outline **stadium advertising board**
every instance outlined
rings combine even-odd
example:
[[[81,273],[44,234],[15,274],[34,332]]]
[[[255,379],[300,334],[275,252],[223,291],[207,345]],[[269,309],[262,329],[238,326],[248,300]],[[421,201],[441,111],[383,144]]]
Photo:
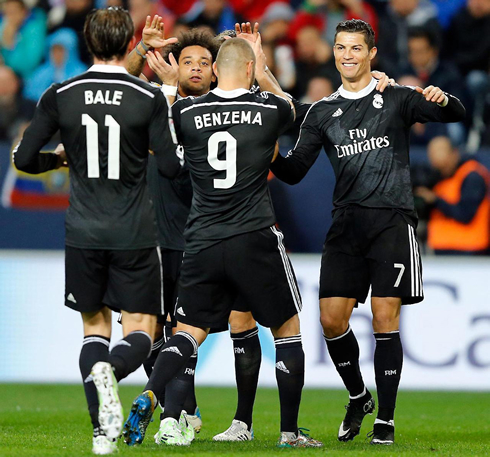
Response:
[[[405,356],[401,387],[409,389],[490,390],[490,259],[476,258],[425,258],[424,265],[425,300],[420,304],[405,307],[402,311],[401,330]],[[62,252],[20,251],[0,251],[0,382],[79,382],[78,356],[82,340],[82,328],[79,315],[63,306],[64,276],[64,256]],[[320,328],[317,298],[320,257],[316,255],[292,255],[292,259],[303,298],[301,321],[304,348],[306,355],[306,376],[305,383],[307,387],[341,387],[340,380],[328,356]],[[217,385],[234,385],[233,347],[228,333],[210,336],[200,350],[197,380],[198,384]],[[374,372],[372,362],[374,347],[371,325],[371,313],[368,305],[361,305],[353,314],[352,326],[360,344],[363,376],[368,385],[374,386]],[[260,333],[263,355],[260,384],[264,386],[275,386],[274,364],[275,360],[273,340],[268,329],[261,328]],[[143,384],[146,378],[141,368],[124,382]],[[121,337],[120,325],[114,322],[114,340]]]

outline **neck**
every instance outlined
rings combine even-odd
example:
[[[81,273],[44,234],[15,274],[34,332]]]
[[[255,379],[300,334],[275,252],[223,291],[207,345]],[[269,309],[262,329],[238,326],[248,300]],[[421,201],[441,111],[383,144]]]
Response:
[[[362,90],[369,85],[372,79],[372,76],[370,72],[367,72],[358,79],[353,81],[350,81],[342,77],[342,82],[344,89],[350,92],[358,92]]]
[[[115,59],[107,61],[105,60],[100,60],[95,57],[94,58],[94,65],[109,65],[120,66],[125,68],[126,66],[126,57],[121,60]]]
[[[218,78],[218,88],[225,91],[229,91],[242,88],[248,90],[250,89],[250,84],[248,78],[238,77],[227,77],[222,75],[221,78]]]

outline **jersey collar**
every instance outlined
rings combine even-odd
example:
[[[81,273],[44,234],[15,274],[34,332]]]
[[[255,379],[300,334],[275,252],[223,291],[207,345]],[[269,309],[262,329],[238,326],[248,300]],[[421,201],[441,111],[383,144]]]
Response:
[[[249,90],[242,88],[237,89],[229,91],[225,91],[217,87],[211,91],[213,93],[219,97],[228,99],[235,98],[250,92]]]
[[[115,65],[109,65],[93,64],[87,71],[91,72],[91,71],[95,72],[106,73],[116,73],[129,74],[125,68],[121,66]]]
[[[372,78],[371,82],[363,89],[357,92],[354,92],[348,91],[341,85],[339,89],[339,92],[341,96],[347,99],[359,99],[364,97],[370,93],[374,90],[377,84],[377,80],[374,78]]]

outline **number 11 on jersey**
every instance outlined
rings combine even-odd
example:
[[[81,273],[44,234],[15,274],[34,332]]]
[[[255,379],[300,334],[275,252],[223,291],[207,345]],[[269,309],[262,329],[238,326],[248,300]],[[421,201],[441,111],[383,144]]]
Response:
[[[89,178],[100,178],[99,153],[98,123],[87,114],[82,114],[82,125],[86,127],[87,161],[87,172]],[[105,125],[108,129],[108,179],[118,180],[120,176],[120,126],[114,118],[110,115],[105,115]]]

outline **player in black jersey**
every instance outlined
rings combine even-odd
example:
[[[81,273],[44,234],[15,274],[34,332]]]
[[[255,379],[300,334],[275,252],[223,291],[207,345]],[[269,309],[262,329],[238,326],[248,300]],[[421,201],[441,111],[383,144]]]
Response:
[[[39,154],[40,150],[59,129],[70,172],[71,189],[70,206],[66,215],[66,282],[65,305],[82,313],[84,337],[80,358],[80,367],[90,414],[94,428],[93,453],[107,454],[117,451],[115,440],[122,429],[123,415],[117,392],[117,382],[139,367],[150,353],[157,314],[162,313],[162,299],[160,267],[153,210],[146,183],[148,149],[153,149],[160,173],[171,178],[178,173],[180,166],[168,121],[168,104],[160,90],[128,74],[124,67],[134,30],[133,24],[128,12],[117,7],[92,11],[85,21],[84,34],[95,63],[86,73],[59,84],[52,85],[42,96],[31,124],[27,129],[14,155],[15,166],[25,172],[40,173],[57,167],[65,158],[52,154]],[[111,331],[111,309],[101,303],[106,295],[112,297],[111,308],[121,310],[124,338],[109,351]]]
[[[280,394],[281,410],[281,432],[280,446],[318,446],[322,444],[299,432],[297,418],[304,377],[304,354],[302,349],[298,315],[301,303],[292,268],[282,243],[282,233],[273,226],[275,220],[267,185],[268,168],[273,155],[278,134],[292,122],[294,114],[288,101],[272,94],[256,95],[249,90],[254,79],[255,57],[249,43],[236,39],[222,45],[214,67],[218,77],[218,88],[201,97],[183,99],[172,105],[177,134],[184,148],[184,156],[190,171],[194,192],[191,210],[185,231],[186,247],[179,285],[179,298],[176,316],[178,321],[177,332],[164,346],[158,358],[145,392],[136,399],[123,429],[128,441],[141,442],[155,404],[155,396],[182,367],[205,339],[210,329],[225,327],[233,305],[237,302],[252,313],[259,323],[272,328],[277,350],[276,372]],[[173,417],[174,428],[178,424]]]
[[[374,412],[374,400],[364,384],[359,368],[359,347],[349,323],[352,312],[359,302],[363,303],[371,285],[372,295],[373,328],[376,344],[374,359],[379,408],[371,440],[372,444],[394,444],[394,412],[403,356],[399,332],[399,317],[402,304],[417,303],[423,299],[420,255],[415,233],[417,217],[414,207],[409,166],[409,128],[413,123],[430,121],[451,122],[461,121],[466,112],[459,100],[433,86],[424,89],[396,86],[387,88],[383,94],[375,90],[375,82],[370,73],[370,63],[376,54],[373,31],[370,25],[360,20],[348,20],[337,25],[334,49],[335,60],[343,84],[334,94],[312,105],[302,125],[299,138],[294,148],[285,158],[278,156],[271,168],[278,178],[291,184],[299,182],[311,167],[323,146],[330,160],[336,176],[333,221],[324,245],[320,282],[320,314],[326,342],[331,357],[349,393],[350,401],[338,435],[340,441],[352,440],[359,432],[365,414]]]

